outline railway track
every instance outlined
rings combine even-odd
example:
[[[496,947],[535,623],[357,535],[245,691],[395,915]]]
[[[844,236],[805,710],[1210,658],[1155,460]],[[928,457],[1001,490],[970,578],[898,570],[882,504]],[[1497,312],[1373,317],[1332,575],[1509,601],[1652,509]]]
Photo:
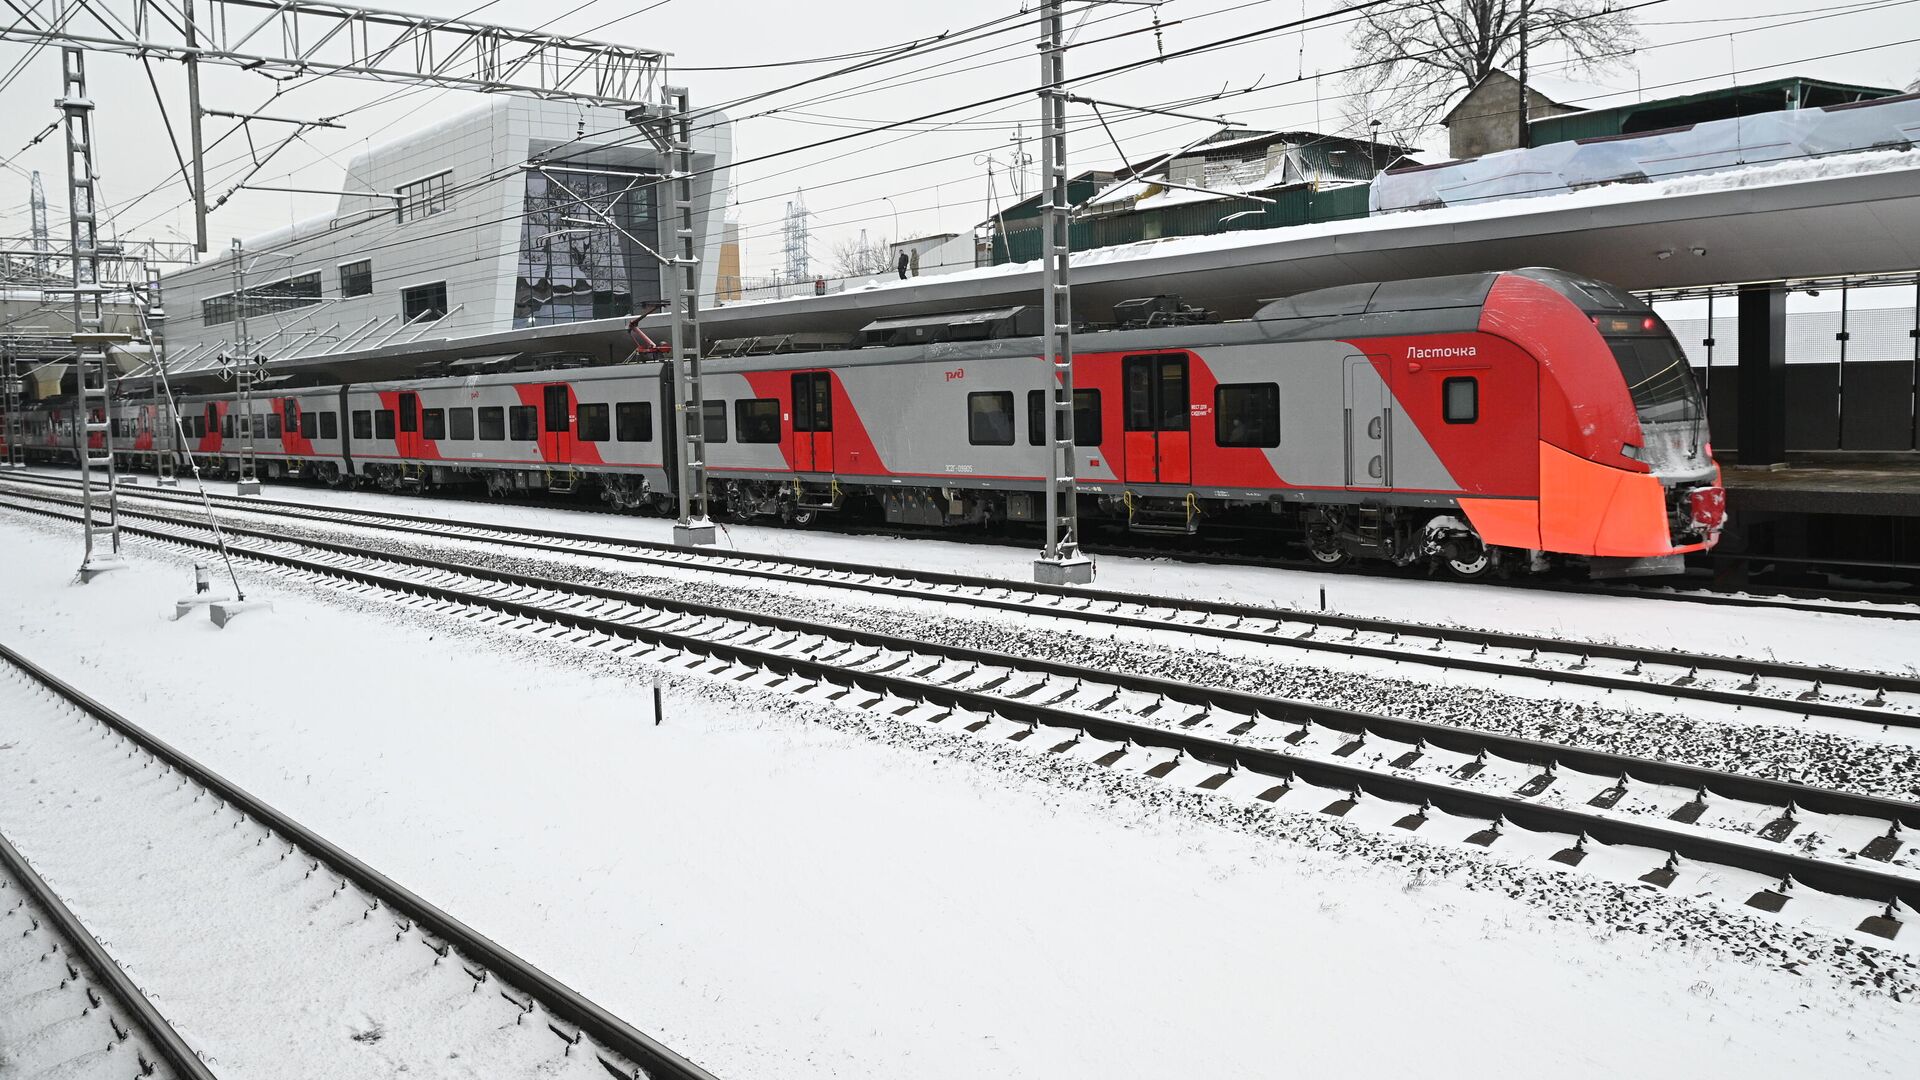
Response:
[[[7,753],[0,757],[0,811],[14,837],[48,853],[41,862],[62,864],[61,888],[110,914],[120,955],[151,984],[164,981],[194,1022],[183,1027],[218,1034],[218,1044],[257,1060],[273,1053],[236,1044],[300,1048],[301,1068],[327,1074],[329,1051],[345,1055],[349,1071],[359,1046],[382,1042],[381,1059],[391,1064],[466,1056],[488,1075],[578,1075],[712,1080],[710,1074],[484,936],[5,646],[0,644],[0,713],[6,716]],[[150,1037],[175,1077],[214,1076],[176,1034]],[[303,1014],[326,1015],[314,1031],[289,1033],[283,986],[296,986]],[[333,1018],[346,1013],[374,1018],[348,1040],[338,1036]],[[94,971],[120,971],[102,950],[83,958]],[[42,889],[32,903],[42,911],[59,902]],[[143,1023],[171,1032],[150,1005]],[[175,919],[191,919],[192,933],[183,933]],[[131,1066],[113,1075],[145,1075]]]
[[[214,1080],[207,1067],[48,884],[6,838],[0,834],[0,1063],[14,1076],[157,1077],[163,1080]]]
[[[1658,888],[1710,893],[1728,901],[1880,937],[1897,937],[1920,903],[1920,860],[1908,839],[1920,825],[1920,803],[1834,791],[1392,717],[1360,713],[1067,664],[673,602],[530,575],[230,529],[229,546],[239,556],[294,577],[482,625],[677,666],[698,674],[1000,740],[1040,754],[1064,755],[1200,791],[1475,846]],[[214,546],[201,525],[157,521],[128,528],[136,536],[203,552]],[[71,520],[65,511],[8,501],[16,509]]]
[[[589,556],[663,569],[755,582],[775,582],[875,596],[951,603],[971,609],[1037,615],[1154,634],[1172,631],[1213,642],[1283,647],[1301,652],[1392,661],[1438,671],[1460,671],[1646,695],[1676,701],[1699,701],[1794,716],[1823,717],[1865,724],[1920,728],[1920,676],[1860,671],[1633,646],[1578,641],[1256,605],[1130,595],[1099,589],[1019,583],[978,575],[874,566],[841,561],[721,551],[560,531],[508,528],[404,514],[215,496],[221,509],[260,516],[361,528],[437,541],[475,541],[553,556]],[[133,489],[122,498],[198,507],[195,496]],[[35,477],[26,487],[58,488],[65,485]]]

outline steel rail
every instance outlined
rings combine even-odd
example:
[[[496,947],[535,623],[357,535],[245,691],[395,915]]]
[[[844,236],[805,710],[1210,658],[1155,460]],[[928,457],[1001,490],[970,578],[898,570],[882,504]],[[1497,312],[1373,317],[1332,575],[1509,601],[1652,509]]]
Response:
[[[968,596],[951,599],[969,606],[1031,614],[1037,608],[1011,596],[1025,594],[1274,622],[1289,621],[1352,631],[1436,638],[1463,644],[1721,671],[1734,675],[1920,694],[1920,676],[1877,673],[1463,628],[1451,628],[1333,613],[1273,608],[1225,602],[1121,594],[1107,590],[1048,585],[949,572],[886,567],[804,557],[721,552],[652,541],[431,518],[426,516],[319,506],[281,500],[230,499],[220,505],[260,513],[259,502],[305,514],[406,522],[376,526],[394,532],[479,541],[551,552],[552,546],[507,536],[463,537],[448,533],[448,528],[470,528],[564,542],[587,543],[698,558],[698,564],[673,559],[669,565],[722,574],[937,600],[913,589],[872,582],[833,581],[726,563],[738,559],[803,567],[827,573],[888,578],[949,587],[1003,591],[1010,597]],[[1209,625],[1171,624],[1160,618],[1076,609],[1070,616],[1083,621],[1157,631],[1172,629],[1230,640],[1565,683],[1892,726],[1920,727],[1920,715],[1825,700],[1790,700],[1739,690],[1655,682],[1600,672],[1563,668],[1532,668],[1498,660],[1313,637],[1288,636]],[[654,563],[660,560],[614,552],[584,553],[599,557]],[[142,496],[186,501],[142,491]]]
[[[1437,809],[1463,817],[1509,822],[1527,829],[1588,837],[1603,844],[1640,846],[1807,885],[1822,891],[1883,903],[1900,902],[1920,908],[1920,879],[1756,845],[1748,837],[1723,838],[1626,818],[1556,806],[1228,741],[1192,732],[1054,707],[879,671],[865,671],[756,647],[550,608],[526,602],[229,545],[235,553],[255,561],[462,606],[489,609],[533,623],[565,627],[793,677],[812,684],[842,685],[886,696],[1025,723],[1086,732],[1104,740],[1173,749],[1223,769],[1246,768],[1257,773]],[[1601,754],[1604,775],[1619,775],[1659,783],[1658,777],[1711,779],[1719,791],[1760,790],[1786,794],[1807,809],[1816,801],[1829,812],[1910,822],[1920,813],[1920,805],[1726,774],[1644,759]],[[273,536],[276,541],[400,565],[410,565],[533,589],[621,600],[619,591],[509,573]],[[125,525],[133,535],[208,550],[211,542]],[[1288,707],[1333,718],[1342,714],[1306,703],[1283,702]],[[1464,739],[1508,740],[1465,729],[1447,729]],[[41,508],[21,508],[61,519],[69,516]],[[1079,669],[1084,676],[1104,681],[1107,673]],[[835,631],[814,627],[806,632],[831,637]],[[1346,713],[1378,723],[1388,718]],[[880,637],[899,646],[901,638]]]
[[[153,1047],[177,1076],[186,1080],[215,1080],[214,1075],[147,997],[133,983],[131,979],[52,888],[5,837],[0,834],[0,865],[23,889],[51,921],[56,932],[65,939],[138,1026],[145,1031]],[[0,654],[37,679],[39,670],[16,660],[13,652],[0,644]],[[149,1062],[141,1061],[142,1068],[150,1068]]]
[[[554,1016],[576,1026],[600,1044],[640,1065],[649,1075],[677,1080],[716,1080],[713,1075],[451,915],[126,718],[0,643],[0,657],[94,718],[298,846],[336,868],[381,901],[515,985],[532,993]],[[210,1078],[204,1070],[191,1075]]]

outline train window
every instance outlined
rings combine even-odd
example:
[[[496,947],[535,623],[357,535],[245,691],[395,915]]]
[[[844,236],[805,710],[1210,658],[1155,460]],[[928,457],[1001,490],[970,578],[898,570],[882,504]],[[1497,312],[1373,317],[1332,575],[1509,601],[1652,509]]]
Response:
[[[282,421],[279,413],[270,413],[266,415],[265,437],[270,440],[279,440],[282,436]]]
[[[1442,386],[1445,422],[1451,424],[1465,424],[1477,422],[1478,417],[1478,381],[1476,377],[1453,377],[1443,380]]]
[[[423,410],[422,417],[422,434],[425,439],[438,441],[446,438],[446,415],[444,409],[432,408]]]
[[[474,410],[467,407],[448,409],[448,420],[449,438],[455,441],[472,441],[475,435],[474,418]]]
[[[1074,442],[1076,446],[1100,446],[1103,421],[1100,391],[1091,389],[1075,389],[1074,394]],[[1028,445],[1040,446],[1045,444],[1046,406],[1045,390],[1033,390],[1027,394],[1028,426]]]
[[[512,441],[533,441],[537,439],[539,426],[538,411],[535,406],[509,406],[509,433]]]
[[[610,434],[610,406],[605,403],[579,403],[576,407],[577,436],[581,441],[592,442],[607,442]]]
[[[478,428],[480,441],[501,441],[505,439],[505,410],[501,407],[483,407],[478,409]]]
[[[289,433],[300,429],[300,411],[296,399],[288,398],[283,402],[284,426]]]
[[[404,393],[399,396],[398,402],[399,408],[399,431],[409,433],[418,432],[419,420],[419,406],[417,393]]]
[[[301,436],[308,440],[314,440],[318,434],[320,413],[310,410],[301,413],[299,417],[299,431]]]
[[[372,416],[371,412],[367,410],[355,410],[350,415],[352,437],[356,439],[369,440],[373,437]]]
[[[726,409],[724,401],[704,401],[703,405],[702,418],[702,432],[705,442],[711,444],[722,444],[729,441]]]
[[[971,392],[967,399],[969,442],[974,445],[1013,445],[1014,438],[1013,394],[1009,391]]]
[[[734,403],[735,425],[738,441],[742,443],[778,443],[781,438],[780,404],[778,399],[770,398],[740,399]]]
[[[332,411],[320,413],[319,433],[322,440],[336,440],[339,436],[337,413]]]
[[[651,404],[647,402],[618,402],[615,407],[617,440],[621,442],[647,442],[653,439]]]
[[[374,432],[374,438],[378,440],[392,440],[395,436],[395,410],[382,409],[377,411],[374,416],[375,425]]]
[[[1215,416],[1215,441],[1217,446],[1272,448],[1280,445],[1280,423],[1278,387],[1276,383],[1251,383],[1247,384],[1222,384],[1216,387],[1214,408]]]
[[[567,433],[570,427],[570,394],[567,386],[563,384],[548,386],[543,390],[545,418],[545,431],[549,433]]]
[[[205,406],[203,423],[201,429],[203,438],[209,429],[216,429],[219,423],[217,406],[210,403]]]
[[[1190,424],[1190,411],[1187,356],[1183,354],[1130,356],[1124,358],[1123,395],[1126,431],[1188,431]]]

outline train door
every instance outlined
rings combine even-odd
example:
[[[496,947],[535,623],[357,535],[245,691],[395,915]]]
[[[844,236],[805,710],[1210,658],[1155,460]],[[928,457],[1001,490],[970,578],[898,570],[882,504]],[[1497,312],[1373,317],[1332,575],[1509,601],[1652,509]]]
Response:
[[[1345,362],[1345,404],[1346,486],[1360,488],[1382,488],[1390,485],[1389,390],[1368,358],[1350,355]]]
[[[1123,360],[1123,390],[1125,421],[1125,481],[1132,483],[1187,483],[1191,481],[1189,359],[1185,354],[1129,356]]]
[[[395,438],[396,455],[403,459],[415,459],[423,457],[420,436],[420,411],[418,394],[413,392],[401,392],[397,397],[397,420]]]
[[[543,388],[543,425],[541,441],[542,451],[546,461],[556,463],[571,463],[573,455],[573,441],[570,392],[567,384],[549,384]]]
[[[791,431],[793,468],[799,472],[835,472],[830,374],[824,371],[795,372],[791,378],[792,400],[792,418]]]

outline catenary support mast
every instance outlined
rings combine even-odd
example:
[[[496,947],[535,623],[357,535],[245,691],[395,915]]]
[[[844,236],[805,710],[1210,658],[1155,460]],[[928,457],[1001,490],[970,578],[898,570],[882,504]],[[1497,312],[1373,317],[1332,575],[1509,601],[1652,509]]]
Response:
[[[96,176],[91,124],[94,105],[87,92],[84,51],[71,47],[62,49],[63,91],[57,105],[62,110],[68,173],[70,255],[72,276],[75,395],[71,419],[76,457],[80,467],[84,550],[78,577],[83,582],[122,565],[112,418],[113,373],[106,346],[129,338],[104,332],[97,212]]]
[[[1077,517],[1077,475],[1073,408],[1072,331],[1069,272],[1071,203],[1068,187],[1066,143],[1063,0],[1047,0],[1041,18],[1042,77],[1040,91],[1042,107],[1043,344],[1051,378],[1046,430],[1049,455],[1045,485],[1047,532],[1043,556],[1034,563],[1035,581],[1056,584],[1091,582],[1094,565],[1080,550]]]

